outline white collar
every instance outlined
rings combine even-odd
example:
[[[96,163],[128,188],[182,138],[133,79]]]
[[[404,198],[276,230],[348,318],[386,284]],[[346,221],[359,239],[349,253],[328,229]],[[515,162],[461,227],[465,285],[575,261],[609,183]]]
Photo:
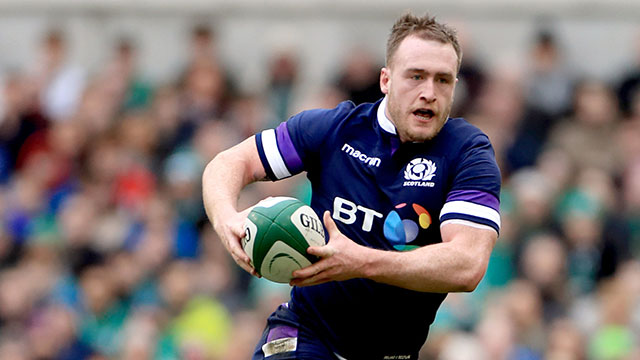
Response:
[[[391,121],[386,115],[385,111],[387,103],[387,97],[385,96],[379,106],[377,113],[377,118],[378,122],[382,129],[389,133],[393,134],[397,134],[395,126]]]

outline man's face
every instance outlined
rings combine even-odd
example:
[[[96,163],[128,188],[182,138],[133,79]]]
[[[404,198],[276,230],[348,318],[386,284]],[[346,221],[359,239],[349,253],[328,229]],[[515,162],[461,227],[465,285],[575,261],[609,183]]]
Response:
[[[457,55],[452,45],[432,40],[425,40],[411,34],[401,42],[390,62],[389,67],[383,68],[381,72],[380,83],[382,92],[387,95],[387,102],[386,115],[395,125],[401,141],[422,142],[429,140],[436,136],[447,120],[452,105],[457,73]]]

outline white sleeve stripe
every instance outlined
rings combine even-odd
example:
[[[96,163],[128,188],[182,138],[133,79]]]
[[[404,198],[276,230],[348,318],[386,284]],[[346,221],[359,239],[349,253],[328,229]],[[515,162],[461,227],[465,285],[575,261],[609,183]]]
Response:
[[[262,143],[264,152],[267,159],[270,167],[274,174],[278,179],[282,179],[291,176],[278,149],[276,138],[275,129],[269,129],[262,132]]]
[[[334,355],[340,360],[347,360],[347,359],[334,352]]]
[[[492,230],[494,231],[496,230],[492,227],[487,225],[476,223],[472,221],[460,219],[448,219],[450,220],[446,220],[440,224],[441,229],[444,225],[451,224],[458,224],[467,226],[480,229]]]
[[[486,219],[492,221],[500,227],[500,217],[499,213],[495,210],[489,207],[481,205],[466,201],[451,201],[444,204],[440,214],[440,218],[447,214],[456,213],[468,215]]]

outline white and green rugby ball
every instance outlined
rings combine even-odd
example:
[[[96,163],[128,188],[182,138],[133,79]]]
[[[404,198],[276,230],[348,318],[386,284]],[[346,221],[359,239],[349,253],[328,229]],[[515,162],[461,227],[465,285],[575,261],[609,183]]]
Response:
[[[242,241],[243,248],[250,258],[253,266],[260,275],[269,280],[280,283],[288,283],[292,278],[293,271],[310,265],[318,259],[314,256],[306,253],[308,246],[321,246],[325,244],[325,235],[322,223],[313,209],[297,199],[289,197],[269,197],[259,202],[250,212],[244,225],[245,235]]]

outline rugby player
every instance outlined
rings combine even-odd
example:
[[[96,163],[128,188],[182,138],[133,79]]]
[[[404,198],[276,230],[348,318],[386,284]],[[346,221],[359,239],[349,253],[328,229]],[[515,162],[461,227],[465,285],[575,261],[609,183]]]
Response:
[[[254,359],[417,359],[437,310],[448,292],[472,292],[484,275],[500,226],[499,206],[500,174],[489,138],[462,118],[449,118],[462,53],[454,30],[427,15],[420,17],[407,14],[396,20],[387,43],[386,63],[380,74],[380,86],[385,97],[374,103],[355,105],[347,100],[335,108],[303,111],[273,129],[266,130],[219,154],[208,164],[203,176],[203,196],[208,215],[226,248],[238,265],[253,275],[257,275],[240,245],[247,211],[239,212],[236,207],[239,191],[250,182],[268,179],[275,181],[304,171],[312,184],[311,207],[322,217],[329,236],[326,246],[309,248],[308,252],[322,259],[293,273],[291,300],[281,306],[268,318],[265,330],[255,350]]]

